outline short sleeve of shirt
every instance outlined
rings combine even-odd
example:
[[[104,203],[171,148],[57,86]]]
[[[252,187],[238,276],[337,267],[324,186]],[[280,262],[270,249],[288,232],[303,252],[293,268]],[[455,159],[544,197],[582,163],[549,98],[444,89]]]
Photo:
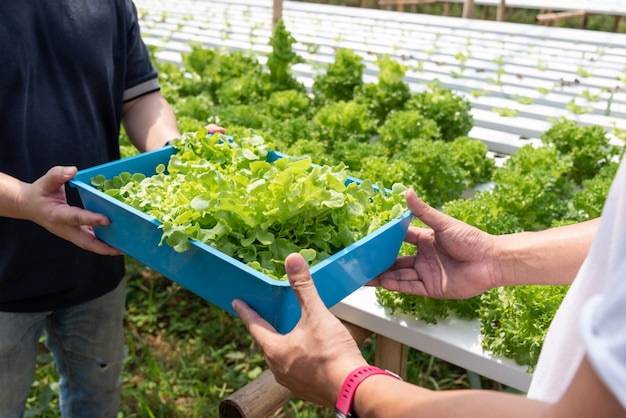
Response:
[[[125,89],[123,98],[124,102],[129,101],[146,94],[159,90],[158,76],[156,70],[152,64],[148,50],[141,36],[136,7],[131,0],[123,0],[126,11],[127,21],[126,27],[127,31],[127,51],[126,62],[127,68]]]
[[[596,372],[626,409],[626,334],[624,326],[626,321],[626,268],[621,273],[622,278],[620,289],[615,289],[609,294],[595,296],[586,303],[581,316],[580,327],[582,339],[587,351],[587,356]]]
[[[626,161],[622,160],[608,195],[593,243],[586,258],[550,326],[542,350],[527,396],[532,399],[555,403],[561,398],[571,383],[585,355],[598,376],[626,409],[626,334],[624,326],[626,320],[626,236]]]
[[[613,185],[603,213],[602,222],[596,237],[601,250],[596,255],[601,264],[597,265],[592,274],[605,275],[606,282],[601,291],[584,303],[579,320],[579,332],[588,358],[597,374],[626,409],[626,256],[626,195],[624,187],[626,183],[626,166],[622,164]]]

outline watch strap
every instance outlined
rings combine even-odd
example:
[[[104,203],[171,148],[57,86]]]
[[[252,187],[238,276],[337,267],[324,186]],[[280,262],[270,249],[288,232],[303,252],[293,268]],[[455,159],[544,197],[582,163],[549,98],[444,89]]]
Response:
[[[356,417],[351,411],[356,390],[360,383],[370,376],[381,374],[388,375],[397,379],[401,379],[397,375],[386,370],[384,370],[374,366],[366,365],[357,368],[350,373],[343,382],[335,407],[335,416],[339,418]]]

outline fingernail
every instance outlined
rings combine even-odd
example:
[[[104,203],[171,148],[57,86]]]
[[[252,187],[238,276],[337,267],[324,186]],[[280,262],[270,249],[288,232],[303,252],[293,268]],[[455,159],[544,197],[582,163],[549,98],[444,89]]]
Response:
[[[63,169],[63,176],[65,177],[72,178],[75,176],[76,172],[76,167],[70,166],[65,166]]]
[[[287,266],[286,267],[292,272],[298,272],[304,269],[305,268],[305,264],[304,259],[300,256],[292,256],[287,260],[289,261]]]

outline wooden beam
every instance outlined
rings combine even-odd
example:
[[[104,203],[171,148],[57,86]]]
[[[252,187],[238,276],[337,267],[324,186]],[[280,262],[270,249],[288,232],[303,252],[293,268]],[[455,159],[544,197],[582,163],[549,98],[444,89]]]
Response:
[[[583,25],[585,25],[588,13],[583,10],[576,10],[574,11],[566,11],[546,13],[538,14],[536,17],[536,21],[545,24],[552,22],[554,26],[558,26],[561,19],[565,19],[579,17],[583,17]]]
[[[584,16],[588,14],[585,10],[575,10],[573,11],[550,12],[548,13],[539,14],[535,17],[538,21],[558,19],[563,19],[567,18],[580,17]]]
[[[292,398],[291,392],[277,383],[271,370],[267,369],[258,377],[219,403],[219,418],[237,418],[241,417],[254,418],[265,418],[275,413],[277,409],[288,403]]]

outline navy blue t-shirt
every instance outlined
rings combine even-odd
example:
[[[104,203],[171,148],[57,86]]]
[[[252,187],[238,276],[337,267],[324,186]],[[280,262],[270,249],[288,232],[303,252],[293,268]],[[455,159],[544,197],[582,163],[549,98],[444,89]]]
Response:
[[[0,171],[27,182],[32,182],[57,165],[72,165],[82,169],[120,158],[118,140],[123,102],[158,89],[157,73],[150,61],[147,49],[141,39],[135,8],[131,0],[20,0],[0,2]],[[81,249],[31,222],[0,217],[0,311],[23,312],[62,309],[100,296],[117,287],[124,274],[123,257],[101,256]],[[68,201],[73,205],[82,205],[76,191],[67,187]]]

